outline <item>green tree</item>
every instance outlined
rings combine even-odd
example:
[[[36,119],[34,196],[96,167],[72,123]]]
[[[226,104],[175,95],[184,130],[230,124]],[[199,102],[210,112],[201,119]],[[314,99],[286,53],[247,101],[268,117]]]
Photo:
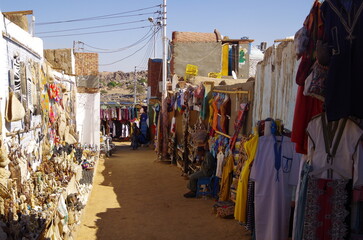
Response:
[[[117,86],[117,82],[113,81],[110,82],[106,85],[110,88],[116,87]]]

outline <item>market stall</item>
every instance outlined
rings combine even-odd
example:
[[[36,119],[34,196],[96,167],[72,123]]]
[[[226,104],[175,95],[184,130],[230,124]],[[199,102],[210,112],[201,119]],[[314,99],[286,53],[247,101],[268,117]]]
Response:
[[[89,145],[85,146],[78,144],[79,132],[76,126],[76,110],[77,94],[76,79],[74,75],[55,71],[49,63],[43,58],[43,43],[41,39],[33,37],[29,34],[5,18],[0,14],[1,18],[0,25],[3,35],[0,41],[1,63],[0,74],[2,78],[0,92],[0,195],[0,239],[69,239],[72,235],[80,220],[80,216],[88,198],[92,183],[93,173],[99,154],[97,145]]]

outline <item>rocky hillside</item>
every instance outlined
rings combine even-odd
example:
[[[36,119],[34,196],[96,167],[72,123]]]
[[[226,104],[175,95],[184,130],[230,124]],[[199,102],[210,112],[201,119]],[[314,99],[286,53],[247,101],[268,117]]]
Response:
[[[99,75],[100,79],[101,95],[101,101],[115,101],[117,102],[122,101],[133,102],[134,85],[135,73],[133,72],[126,72],[119,71],[115,72],[100,72]],[[136,71],[137,87],[137,94],[138,102],[142,102],[146,98],[147,90],[147,71]]]

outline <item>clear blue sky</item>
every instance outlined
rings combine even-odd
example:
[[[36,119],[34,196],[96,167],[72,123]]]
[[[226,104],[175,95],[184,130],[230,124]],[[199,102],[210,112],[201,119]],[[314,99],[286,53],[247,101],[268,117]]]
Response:
[[[212,32],[215,28],[219,30],[221,34],[236,39],[246,36],[255,40],[254,44],[258,45],[261,41],[267,41],[269,46],[273,44],[273,40],[291,36],[301,27],[305,18],[308,14],[313,2],[312,0],[281,0],[277,1],[267,0],[254,1],[238,0],[167,0],[167,35],[170,39],[172,31]],[[81,41],[93,47],[112,50],[126,47],[133,44],[146,35],[150,29],[151,23],[145,20],[149,17],[157,17],[153,12],[160,8],[153,8],[142,11],[125,14],[130,15],[145,13],[145,15],[106,19],[102,20],[76,22],[48,25],[36,25],[36,33],[69,29],[124,23],[129,23],[125,24],[83,30],[42,34],[37,34],[38,37],[49,35],[69,34],[83,32],[108,31],[119,29],[142,27],[146,28],[124,31],[117,31],[99,34],[43,38],[45,49],[68,48],[73,48],[73,41]],[[0,10],[4,12],[8,11],[33,10],[37,23],[67,20],[92,17],[135,10],[162,4],[162,0],[139,0],[129,1],[109,0],[97,1],[73,0],[51,1],[38,0],[34,1],[26,0],[0,0]],[[112,65],[100,66],[99,71],[133,71],[135,65],[139,70],[147,68],[147,58],[152,57],[153,43],[147,39],[139,44],[127,50],[111,53],[100,53],[99,58],[100,64],[108,64],[126,58],[124,60]],[[156,57],[161,57],[161,32],[156,38],[158,43]],[[141,48],[142,46],[146,46],[132,56],[125,58]],[[140,21],[134,24],[128,22]],[[86,50],[92,48],[85,46]]]

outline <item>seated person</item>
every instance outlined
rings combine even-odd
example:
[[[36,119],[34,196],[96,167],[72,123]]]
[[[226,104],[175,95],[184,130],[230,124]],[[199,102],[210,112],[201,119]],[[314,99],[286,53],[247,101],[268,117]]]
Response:
[[[205,156],[201,166],[200,170],[194,173],[189,176],[189,181],[187,185],[187,187],[191,190],[187,193],[183,196],[187,198],[192,198],[196,197],[197,185],[198,179],[201,177],[210,177],[215,173],[216,167],[216,161],[212,154],[209,152],[209,148],[208,143],[206,143],[205,148]]]

